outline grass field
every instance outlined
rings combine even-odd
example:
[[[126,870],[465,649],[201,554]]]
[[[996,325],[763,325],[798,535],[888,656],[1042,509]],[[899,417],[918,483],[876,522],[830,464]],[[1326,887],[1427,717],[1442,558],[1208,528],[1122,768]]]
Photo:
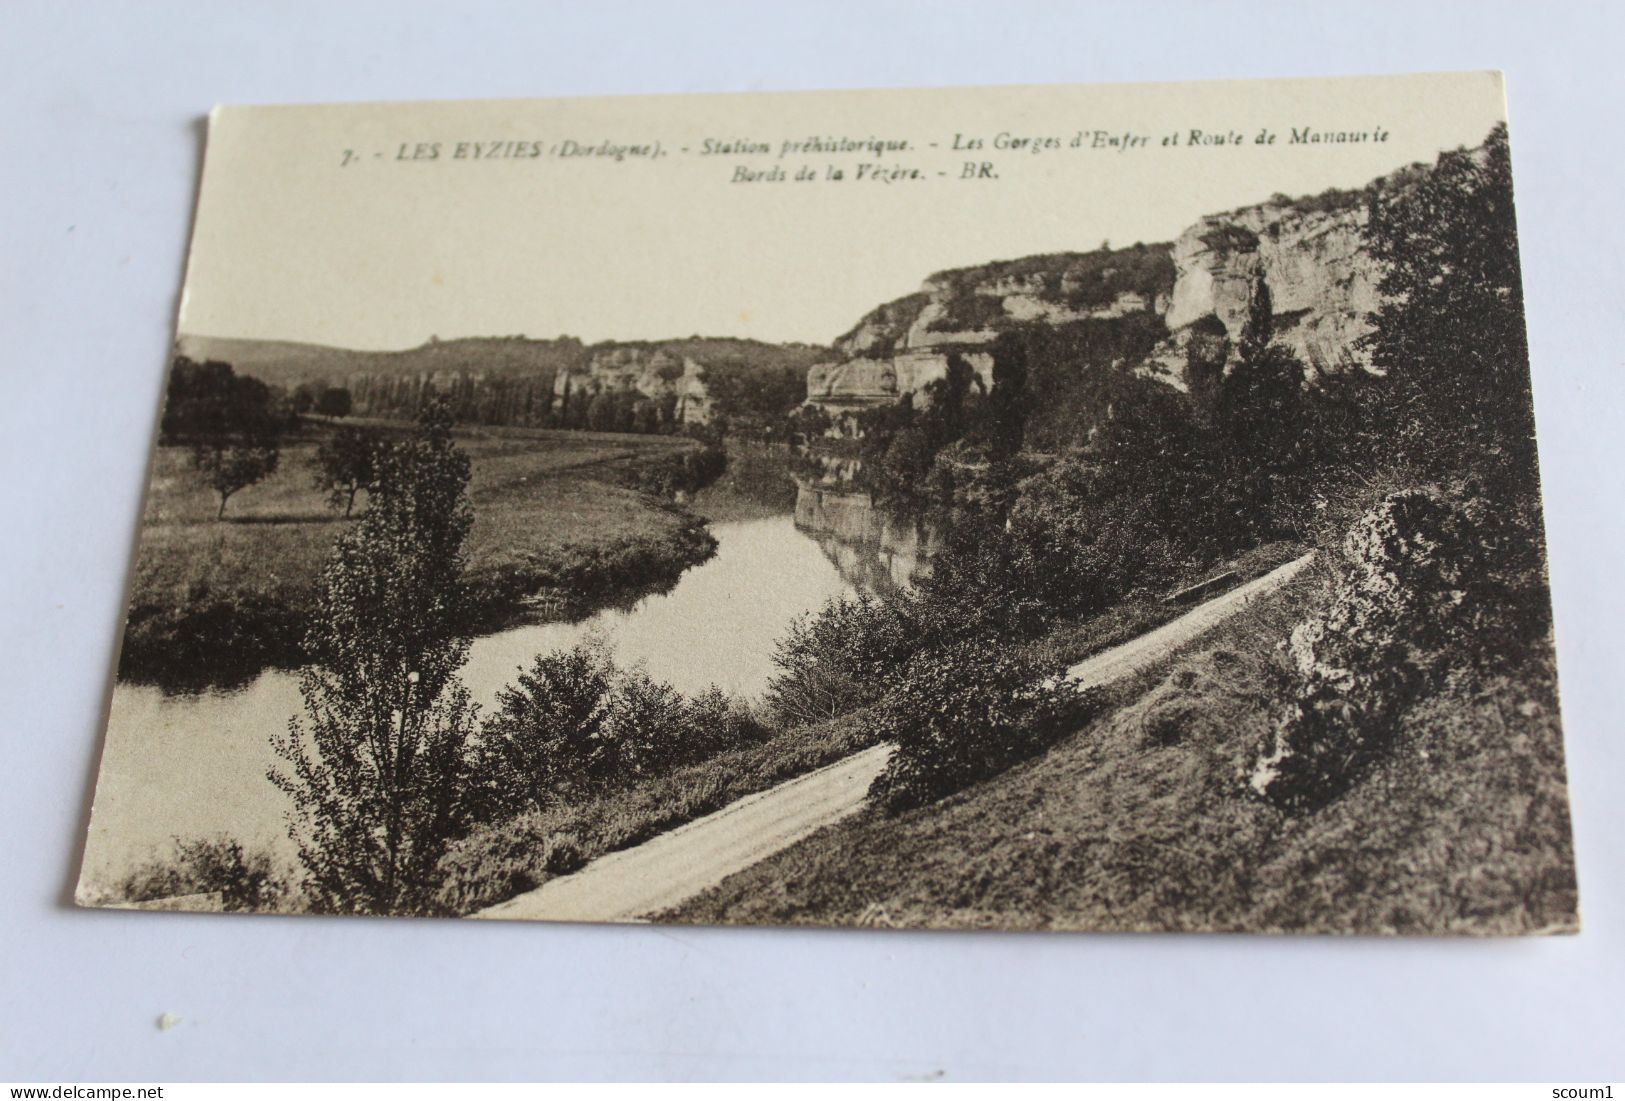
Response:
[[[1102,716],[1045,755],[942,802],[891,818],[869,809],[733,877],[664,917],[677,921],[1127,930],[1512,933],[1566,926],[1574,899],[1560,735],[1550,652],[1491,680],[1459,679],[1406,715],[1389,756],[1336,802],[1313,814],[1288,815],[1246,794],[1245,777],[1282,696],[1282,658],[1275,647],[1314,599],[1316,581],[1312,571],[1158,669],[1116,689]]]
[[[285,441],[276,474],[230,498],[223,521],[215,520],[218,500],[192,470],[188,448],[162,447],[156,455],[133,576],[130,613],[120,667],[121,676],[180,684],[237,680],[268,664],[294,661],[319,570],[335,538],[348,523],[314,486],[314,455],[325,429],[317,425]],[[473,460],[470,494],[476,517],[468,548],[476,614],[487,620],[513,614],[519,601],[539,590],[569,585],[573,600],[554,610],[581,613],[583,600],[605,601],[630,595],[630,590],[670,582],[687,566],[709,554],[712,545],[698,517],[615,483],[627,468],[694,445],[679,438],[517,429],[477,429],[459,433],[459,444]]]

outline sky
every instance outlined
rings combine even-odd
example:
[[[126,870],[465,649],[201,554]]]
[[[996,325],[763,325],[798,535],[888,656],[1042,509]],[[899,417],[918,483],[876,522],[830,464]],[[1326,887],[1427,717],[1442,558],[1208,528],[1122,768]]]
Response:
[[[1500,74],[1476,74],[1180,84],[1069,86],[218,108],[212,117],[180,321],[181,333],[390,349],[464,336],[576,336],[588,341],[674,338],[693,334],[826,344],[876,305],[911,292],[934,271],[1041,253],[1171,240],[1199,217],[1267,199],[1360,185],[1397,168],[1479,140],[1505,115]],[[1365,135],[1359,142],[1293,142],[1293,131]]]

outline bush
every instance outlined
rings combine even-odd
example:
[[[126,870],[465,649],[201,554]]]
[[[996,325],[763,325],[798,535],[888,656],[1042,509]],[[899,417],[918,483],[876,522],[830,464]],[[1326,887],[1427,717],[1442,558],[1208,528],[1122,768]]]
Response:
[[[578,840],[572,835],[567,833],[553,836],[549,839],[545,848],[542,864],[545,871],[551,875],[566,875],[578,870],[587,863],[587,859]]]
[[[120,883],[120,894],[129,901],[136,902],[218,892],[224,911],[268,911],[282,909],[290,894],[290,887],[275,868],[268,852],[244,850],[238,841],[221,838],[176,839],[173,858],[156,859],[134,869]]]
[[[619,481],[628,488],[661,497],[674,498],[681,494],[691,494],[713,483],[727,468],[729,458],[725,449],[713,443],[707,443],[629,466],[621,473]]]
[[[1095,705],[1096,693],[1054,678],[1044,679],[1044,669],[1015,650],[962,641],[923,652],[908,663],[894,691],[876,708],[874,723],[877,740],[895,742],[898,748],[870,791],[892,813],[928,803],[1000,773],[1017,762],[1039,754],[1085,718]]]
[[[724,807],[733,802],[838,761],[875,744],[866,714],[861,712],[816,726],[773,734],[637,784],[576,803],[560,803],[477,828],[453,845],[440,865],[439,910],[448,913],[468,913],[532,889],[556,875],[573,872],[564,839],[576,842],[582,862],[637,844]]]
[[[1537,521],[1523,512],[1472,494],[1464,500],[1430,487],[1392,493],[1358,519],[1345,536],[1336,577],[1322,610],[1293,629],[1290,646],[1298,685],[1251,779],[1254,790],[1285,810],[1315,809],[1337,797],[1384,751],[1402,715],[1459,670],[1494,673],[1520,660],[1550,628]]]
[[[618,667],[605,640],[594,637],[571,648],[539,655],[515,683],[499,692],[497,710],[482,728],[475,754],[475,816],[482,821],[499,821],[523,812],[582,802],[767,737],[767,732],[746,707],[714,686],[692,700],[640,669]]]
[[[829,600],[818,613],[801,615],[792,622],[785,637],[778,642],[772,661],[781,672],[769,682],[765,697],[770,714],[782,729],[831,719],[875,700],[918,647],[918,632],[902,601],[887,602],[863,593]]]

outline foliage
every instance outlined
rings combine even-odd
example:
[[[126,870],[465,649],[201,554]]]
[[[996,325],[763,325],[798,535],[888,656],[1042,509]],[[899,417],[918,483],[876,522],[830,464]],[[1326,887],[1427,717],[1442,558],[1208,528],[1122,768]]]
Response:
[[[1312,811],[1337,798],[1386,751],[1403,715],[1465,669],[1488,675],[1523,661],[1533,645],[1545,637],[1551,623],[1540,544],[1528,538],[1528,518],[1510,515],[1465,485],[1448,494],[1435,489],[1407,490],[1389,495],[1365,513],[1344,538],[1334,578],[1320,608],[1292,631],[1290,647],[1297,667],[1281,718],[1251,779],[1254,789],[1279,807]]]
[[[1493,673],[1517,661],[1550,624],[1543,566],[1527,361],[1509,159],[1504,126],[1497,126],[1480,149],[1445,153],[1433,170],[1370,198],[1370,248],[1385,265],[1381,306],[1365,343],[1386,377],[1341,403],[1340,414],[1365,454],[1355,463],[1393,468],[1412,484],[1386,496],[1356,520],[1343,541],[1340,576],[1322,611],[1293,631],[1299,677],[1254,778],[1255,788],[1282,808],[1311,811],[1335,799],[1387,752],[1403,715],[1452,676]]]
[[[909,617],[907,598],[886,602],[864,593],[829,600],[818,612],[798,616],[778,642],[772,660],[779,671],[769,683],[765,693],[766,706],[781,729],[828,720],[875,700],[895,677],[919,643],[916,623]]]
[[[268,852],[246,851],[238,841],[219,838],[176,839],[174,855],[140,865],[123,878],[117,893],[123,898],[133,902],[219,892],[222,909],[228,911],[266,911],[282,909],[288,899],[290,888],[277,871]]]
[[[463,546],[473,518],[466,498],[469,462],[452,444],[450,415],[433,405],[422,416],[418,436],[391,447],[380,463],[376,491],[363,518],[339,538],[323,571],[307,648],[319,661],[300,675],[306,719],[295,718],[275,749],[288,768],[269,776],[293,801],[288,830],[298,848],[312,905],[319,910],[377,913],[422,912],[432,899],[435,866],[449,841],[461,833],[466,821],[464,749],[473,732],[475,709],[454,674],[465,658],[469,641],[460,632]]]
[[[1402,719],[1389,753],[1343,796],[1314,814],[1290,815],[1239,792],[1253,748],[1272,726],[1284,686],[1277,643],[1306,612],[1316,590],[1309,577],[1257,603],[1165,667],[1107,690],[1111,704],[1042,757],[918,814],[855,816],[731,878],[665,917],[684,922],[984,928],[1515,934],[1573,928],[1576,897],[1553,664],[1545,646],[1498,672],[1452,677]]]
[[[171,366],[159,436],[163,444],[212,444],[217,440],[275,438],[286,425],[286,418],[276,408],[271,389],[257,378],[237,374],[230,364],[213,360],[200,363],[178,355]]]
[[[1386,449],[1413,460],[1434,477],[1452,474],[1465,456],[1514,492],[1530,492],[1535,480],[1534,430],[1509,150],[1505,125],[1497,125],[1481,148],[1442,153],[1434,169],[1392,193],[1372,193],[1368,234],[1371,252],[1386,268],[1379,287],[1385,300],[1371,318],[1375,329],[1364,339],[1375,366],[1388,373],[1387,404],[1394,424]]]
[[[1287,348],[1273,342],[1273,307],[1267,283],[1259,279],[1253,287],[1248,320],[1240,336],[1237,360],[1217,384],[1211,412],[1217,472],[1213,517],[1221,543],[1228,550],[1253,543],[1301,534],[1301,506],[1307,495],[1306,471],[1316,457],[1315,423],[1306,416],[1305,367]]]
[[[761,739],[766,733],[741,703],[714,687],[691,699],[651,677],[640,667],[618,667],[606,642],[600,638],[540,655],[499,693],[497,708],[482,727],[475,750],[476,814],[483,821],[500,821],[520,813],[579,803]]]
[[[232,495],[269,477],[279,467],[280,447],[272,441],[231,441],[220,439],[210,443],[197,445],[193,451],[193,463],[207,485],[218,495],[219,503],[216,519],[223,518],[226,503]]]
[[[945,376],[928,384],[918,404],[911,393],[895,404],[866,411],[858,416],[861,436],[859,480],[871,490],[892,502],[950,497],[942,491],[953,482],[941,483],[944,451],[960,443],[966,451],[1007,461],[1020,448],[1025,372],[1020,344],[1003,338],[995,343],[994,387],[991,392],[964,355],[958,352],[947,353]]]
[[[621,476],[621,482],[630,488],[668,498],[691,494],[711,484],[726,470],[729,453],[716,443],[705,443],[697,446],[669,452],[653,460],[628,466]]]
[[[337,387],[325,387],[315,399],[314,412],[326,416],[340,418],[348,416],[351,412],[353,404],[350,392],[347,388]]]
[[[764,735],[761,740],[748,740],[693,764],[675,767],[575,803],[554,802],[545,807],[480,824],[451,846],[442,862],[438,910],[463,914],[508,899],[601,855],[635,845],[738,800],[837,761],[874,744],[872,733],[861,712],[817,725]]]
[[[257,379],[237,375],[229,364],[213,361],[199,364],[181,355],[172,365],[160,432],[163,443],[191,443],[193,464],[207,486],[219,496],[216,518],[222,518],[228,498],[242,489],[262,481],[276,470],[279,459],[279,439],[288,419],[273,407],[271,390]]]
[[[346,518],[351,515],[355,498],[358,492],[375,484],[388,444],[383,435],[375,430],[344,425],[318,447],[315,457],[315,487],[328,493],[328,506],[336,510],[342,504]]]
[[[876,708],[873,720],[876,740],[894,742],[897,747],[884,772],[876,779],[871,792],[892,812],[929,803],[1001,772],[1011,765],[1045,750],[1086,712],[1089,696],[1070,683],[1044,679],[1045,672],[1019,651],[973,641],[951,643],[922,652],[908,662],[890,694]]]
[[[284,446],[278,472],[256,487],[243,519],[266,522],[215,523],[218,501],[191,473],[189,447],[159,447],[133,572],[131,597],[118,676],[184,690],[222,684],[239,685],[267,666],[293,669],[311,660],[303,645],[315,607],[317,582],[340,525],[310,481],[317,445],[339,429],[322,424]],[[469,631],[506,626],[520,609],[567,615],[628,602],[672,585],[684,570],[714,554],[715,544],[700,518],[660,500],[610,483],[621,468],[687,445],[664,437],[604,440],[578,434],[548,433],[541,438],[486,431],[458,435],[472,465],[469,495],[478,520],[469,537],[464,607]]]

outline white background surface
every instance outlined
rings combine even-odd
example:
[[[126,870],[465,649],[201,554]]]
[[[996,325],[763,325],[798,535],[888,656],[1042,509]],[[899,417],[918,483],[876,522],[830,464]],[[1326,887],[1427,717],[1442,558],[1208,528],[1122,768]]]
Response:
[[[1621,710],[1621,416],[1625,377],[1620,16],[1605,5],[1047,3],[544,5],[385,3],[53,4],[0,4],[0,492],[9,528],[0,551],[0,1079],[23,1081],[352,1078],[753,1077],[1196,1079],[1506,1078],[1580,1082],[1625,1074],[1625,813]],[[77,912],[67,904],[93,781],[115,629],[180,279],[203,113],[214,103],[1243,77],[1484,68],[1506,69],[1586,932],[1575,938],[1470,942],[612,928]],[[154,1022],[165,1010],[184,1020],[165,1033]]]

